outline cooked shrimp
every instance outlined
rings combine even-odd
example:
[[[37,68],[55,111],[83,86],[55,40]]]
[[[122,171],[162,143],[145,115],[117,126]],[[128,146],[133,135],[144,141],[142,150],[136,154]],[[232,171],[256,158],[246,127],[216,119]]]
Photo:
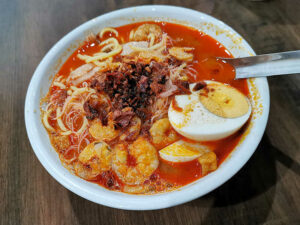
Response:
[[[169,54],[179,60],[187,61],[191,61],[193,59],[193,55],[194,54],[190,53],[187,52],[193,50],[193,48],[183,47],[173,47],[169,49]]]
[[[158,39],[162,34],[162,30],[161,30],[160,26],[159,26],[155,24],[143,24],[138,27],[134,33],[132,39],[135,41],[144,41],[148,40],[150,36],[149,35],[153,36],[154,34],[154,39]]]
[[[141,119],[139,117],[135,116],[131,121],[128,129],[120,136],[120,140],[122,141],[126,140],[127,141],[131,141],[136,139],[140,132],[141,126]]]
[[[141,184],[150,177],[153,172],[157,169],[159,162],[156,150],[154,146],[149,143],[145,138],[139,137],[133,144],[129,145],[128,149],[122,144],[117,145],[114,150],[112,158],[112,168],[123,182],[128,185],[137,185]]]
[[[152,137],[153,145],[154,143],[155,147],[162,148],[178,140],[179,138],[175,131],[173,130],[169,121],[168,118],[164,118],[155,122],[150,129],[150,133]]]
[[[213,152],[208,152],[199,157],[198,160],[202,167],[202,175],[204,176],[208,174],[208,173],[213,171],[217,169],[217,158],[215,153]]]
[[[85,179],[90,180],[94,178],[102,172],[107,171],[111,169],[111,150],[109,146],[105,143],[103,142],[93,142],[85,147],[85,148],[79,155],[78,160],[74,165],[74,167],[76,174]]]
[[[112,118],[112,114],[109,114],[108,118],[108,122],[107,126],[104,126],[100,120],[96,120],[94,121],[89,129],[90,134],[97,140],[100,141],[109,141],[115,138],[119,135],[119,130],[116,130]]]

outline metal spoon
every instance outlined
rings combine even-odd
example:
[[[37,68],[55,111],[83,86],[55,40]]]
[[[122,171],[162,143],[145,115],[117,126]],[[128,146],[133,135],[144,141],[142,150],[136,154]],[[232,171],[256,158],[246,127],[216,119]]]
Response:
[[[300,73],[300,50],[296,50],[298,51],[293,51],[277,53],[267,54],[255,56],[239,58],[217,58],[227,62],[231,64],[235,69],[236,74],[235,79],[249,78],[254,77],[261,77],[277,75],[289,74],[293,74]]]

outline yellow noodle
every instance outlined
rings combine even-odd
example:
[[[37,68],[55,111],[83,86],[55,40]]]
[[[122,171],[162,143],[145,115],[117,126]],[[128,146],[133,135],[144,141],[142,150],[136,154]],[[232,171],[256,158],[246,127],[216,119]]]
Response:
[[[107,62],[93,61],[94,64],[99,67],[106,67],[107,66]]]
[[[101,55],[90,57],[86,60],[84,60],[88,63],[98,60],[102,60],[113,56],[121,52],[122,51],[122,47],[120,45],[115,48],[115,49],[108,53],[103,53],[103,55]]]
[[[54,128],[49,124],[48,120],[49,114],[53,111],[52,109],[48,110],[48,109],[44,112],[43,119],[43,123],[48,130],[50,131],[54,131]]]
[[[57,117],[57,122],[59,126],[62,131],[68,131],[68,130],[63,123],[63,121],[61,119],[61,110],[59,106],[56,111]]]
[[[119,43],[117,39],[112,37],[110,38],[109,38],[100,43],[100,46],[111,43],[115,44],[116,46],[120,44]]]
[[[94,61],[104,60],[110,58],[111,58],[115,55],[120,53],[122,50],[122,46],[121,46],[116,38],[109,38],[100,43],[100,46],[105,45],[107,45],[102,48],[101,52],[96,53],[92,56],[77,54],[77,57],[80,59],[85,61],[86,63],[95,62],[96,65],[102,65]],[[109,52],[104,52],[109,49],[113,49]]]
[[[69,87],[72,89],[70,90],[76,91],[78,88],[74,86]]]
[[[80,59],[85,61],[86,60],[89,58],[90,58],[90,56],[79,54],[77,54],[77,57]]]
[[[67,87],[65,85],[60,82],[55,81],[54,80],[53,85],[61,88],[61,89],[65,89]]]
[[[108,27],[104,28],[103,28],[100,33],[99,35],[101,39],[102,37],[103,39],[103,35],[107,32],[110,32],[116,34],[114,35],[118,36],[118,31],[112,28]]]
[[[101,49],[101,52],[108,52],[106,51],[110,50],[114,49],[115,45],[114,43],[110,43],[112,44],[108,44]]]
[[[59,134],[66,136],[71,134],[72,133],[69,129],[68,131],[62,132]]]

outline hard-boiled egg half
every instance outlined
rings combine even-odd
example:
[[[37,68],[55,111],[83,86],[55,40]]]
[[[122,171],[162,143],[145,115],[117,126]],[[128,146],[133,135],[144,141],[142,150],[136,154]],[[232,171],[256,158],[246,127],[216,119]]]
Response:
[[[188,95],[177,95],[170,106],[168,113],[169,120],[174,129],[183,136],[196,141],[207,141],[218,140],[229,136],[237,131],[246,123],[250,116],[251,112],[251,104],[247,97],[235,88],[229,85],[213,81],[205,81],[206,86],[204,85],[199,91],[196,84],[191,84],[190,89],[192,93]]]
[[[191,161],[210,151],[210,149],[206,146],[196,143],[191,143],[181,140],[178,141],[166,147],[159,151],[160,157],[167,161],[176,162],[184,162]]]

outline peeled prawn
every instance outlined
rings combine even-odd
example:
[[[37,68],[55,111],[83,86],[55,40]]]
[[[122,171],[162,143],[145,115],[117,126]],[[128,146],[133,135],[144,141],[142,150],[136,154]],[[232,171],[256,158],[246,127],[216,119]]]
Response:
[[[148,40],[149,36],[149,35],[154,36],[154,40],[155,39],[159,38],[162,34],[162,30],[161,30],[160,26],[159,26],[155,24],[143,24],[138,27],[133,34],[133,35],[132,39],[135,41],[144,41]]]
[[[131,140],[135,140],[139,134],[140,133],[141,125],[141,119],[139,117],[135,116],[131,121],[129,127],[120,137],[121,142],[122,141],[126,140],[127,141]]]
[[[116,130],[112,118],[112,114],[110,114],[108,119],[108,123],[107,126],[104,126],[100,120],[95,120],[89,129],[90,134],[97,140],[100,141],[109,141],[115,138],[119,135],[119,130]]]
[[[175,131],[173,130],[169,121],[168,118],[164,118],[159,120],[158,120],[154,123],[150,129],[150,133],[152,137],[153,144],[157,147],[162,148],[178,140],[179,138]]]
[[[155,147],[148,142],[144,137],[140,137],[128,147],[128,150],[125,145],[121,144],[117,145],[114,149],[114,152],[112,158],[112,168],[123,182],[128,185],[137,185],[141,184],[151,176],[153,172],[157,169],[159,162],[157,154]],[[128,163],[129,160],[132,163]]]
[[[208,173],[213,171],[217,169],[217,158],[215,153],[213,152],[209,152],[202,155],[198,158],[198,160],[202,167],[202,175],[204,176],[208,174]]]
[[[90,180],[94,178],[100,174],[102,172],[107,171],[111,169],[111,150],[109,146],[105,143],[103,142],[93,142],[86,146],[84,150],[79,154],[78,160],[74,165],[74,167],[76,174],[85,179]]]
[[[179,60],[187,61],[191,61],[193,59],[193,55],[194,54],[190,53],[187,52],[193,50],[193,48],[183,47],[173,47],[169,49],[169,54]]]

